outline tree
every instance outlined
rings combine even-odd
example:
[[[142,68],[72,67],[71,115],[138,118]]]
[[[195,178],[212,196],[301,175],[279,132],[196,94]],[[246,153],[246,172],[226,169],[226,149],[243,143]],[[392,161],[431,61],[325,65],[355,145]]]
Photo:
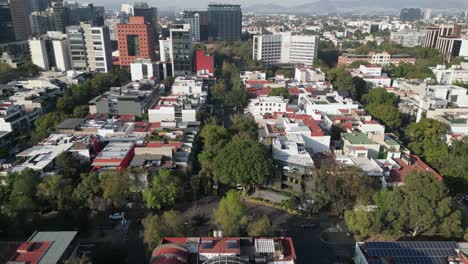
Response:
[[[423,118],[417,123],[411,123],[406,130],[406,134],[410,140],[409,146],[413,152],[417,155],[424,154],[425,150],[425,143],[431,140],[433,141],[442,140],[443,135],[445,135],[447,128],[445,124],[439,121],[432,119]]]
[[[230,129],[232,130],[233,134],[245,133],[248,137],[252,139],[257,139],[258,127],[255,121],[252,117],[246,116],[231,115],[230,117],[231,121],[231,125]]]
[[[363,172],[360,168],[352,166],[339,166],[330,162],[326,162],[322,164],[317,176],[313,178],[306,186],[306,195],[308,199],[313,200],[314,204],[313,213],[317,213],[324,208],[331,207],[332,211],[340,215],[344,213],[345,210],[349,210],[358,204],[366,204],[371,199],[374,188],[372,179]]]
[[[164,212],[162,216],[154,215],[149,215],[142,220],[142,223],[144,228],[143,239],[149,250],[153,250],[163,237],[172,236],[183,236],[185,232],[184,229],[184,220],[179,212],[173,210],[169,210],[171,211]]]
[[[69,180],[65,179],[58,175],[54,176],[48,176],[43,179],[42,182],[37,185],[37,192],[38,196],[49,204],[55,209],[59,209],[60,210],[64,209],[69,208],[72,202],[72,195],[70,195],[73,189],[71,185]]]
[[[219,179],[222,183],[232,186],[236,186],[237,184],[241,184],[244,186],[252,186],[266,182],[267,178],[271,177],[273,165],[270,154],[266,149],[263,144],[255,140],[250,140],[233,140],[224,147],[214,159],[213,166],[213,171],[215,178]]]
[[[84,206],[90,209],[96,209],[97,205],[96,200],[101,197],[102,193],[101,184],[100,185],[99,175],[96,173],[92,173],[88,174],[81,174],[81,182],[77,186],[73,192],[73,197],[79,204]]]
[[[250,223],[249,224],[247,228],[248,235],[251,236],[255,237],[262,236],[267,236],[270,234],[271,228],[271,222],[268,216],[267,215],[263,215],[263,216]]]
[[[229,141],[230,135],[228,130],[222,126],[218,125],[214,122],[211,122],[204,125],[201,132],[201,136],[203,140],[204,146],[204,151],[216,153]]]
[[[226,91],[226,87],[223,81],[221,81],[223,80],[219,81],[214,85],[211,88],[211,93],[216,100],[222,101],[225,95]]]
[[[75,180],[79,179],[80,175],[80,171],[82,170],[82,165],[79,159],[75,158],[72,153],[68,152],[65,152],[57,156],[56,160],[55,165],[59,174],[66,178],[70,179]]]
[[[282,97],[287,99],[291,99],[291,95],[289,94],[289,90],[285,87],[281,87],[279,88],[274,88],[270,90],[269,95],[270,96],[282,96]]]
[[[234,88],[225,95],[224,100],[224,104],[229,107],[233,107],[240,108],[244,107],[248,104],[249,100],[248,94],[246,90],[245,89],[241,87],[242,88]]]
[[[63,113],[59,112],[52,112],[44,115],[39,118],[35,121],[35,125],[36,129],[34,134],[33,135],[34,138],[38,140],[46,137],[54,130],[55,126],[67,118],[67,115]]]
[[[172,174],[170,170],[162,169],[156,174],[153,178],[152,184],[143,192],[143,198],[145,201],[148,208],[161,210],[163,208],[173,206],[178,198],[180,197],[181,191],[181,184],[180,180],[177,176]]]
[[[378,87],[380,88],[371,89],[367,94],[363,96],[363,103],[367,105],[374,104],[381,104],[393,106],[397,106],[398,105],[399,97],[392,93],[388,93],[385,88]]]
[[[246,206],[241,200],[241,195],[237,191],[231,190],[222,198],[218,206],[214,211],[214,221],[222,230],[224,235],[229,236],[236,236],[240,235],[241,229],[246,225],[248,221],[246,216],[247,210]]]
[[[113,205],[117,207],[122,207],[126,203],[130,193],[130,179],[126,173],[121,173],[116,171],[114,172],[107,172],[100,175],[101,187],[103,191],[103,198],[108,201],[112,202]]]
[[[39,173],[30,169],[26,169],[21,172],[13,173],[8,174],[5,180],[5,184],[1,194],[4,205],[3,212],[10,217],[14,218],[21,216],[31,215],[32,212],[37,209],[38,205],[35,198],[36,194],[37,186],[40,181]]]
[[[76,107],[75,107],[73,111],[73,116],[76,118],[82,118],[89,114],[89,107],[86,105],[81,105]]]
[[[430,173],[419,173],[413,172],[405,177],[405,184],[401,187],[396,188],[393,192],[383,192],[383,194],[375,196],[374,200],[377,209],[365,212],[356,210],[347,212],[346,220],[351,230],[366,235],[380,233],[384,233],[391,234],[398,237],[404,237],[408,236],[414,238],[424,235],[428,236],[441,235],[447,238],[463,238],[462,219],[461,211],[455,208],[447,189],[442,182],[437,179]]]
[[[393,130],[400,127],[401,125],[401,115],[398,108],[394,106],[383,104],[371,104],[366,107],[367,111],[376,119],[384,123],[385,126],[388,127]]]
[[[73,97],[65,95],[66,96],[63,96],[58,99],[56,104],[57,110],[66,114],[72,114],[74,110],[75,106],[75,102]]]

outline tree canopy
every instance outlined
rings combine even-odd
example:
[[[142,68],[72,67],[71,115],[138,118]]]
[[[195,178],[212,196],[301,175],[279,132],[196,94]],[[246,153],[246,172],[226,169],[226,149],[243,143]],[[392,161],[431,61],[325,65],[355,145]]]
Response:
[[[143,239],[149,251],[153,250],[158,244],[163,237],[172,237],[183,236],[185,235],[184,226],[184,220],[181,213],[173,210],[164,212],[161,216],[151,214],[144,218],[142,222],[144,228]]]
[[[230,190],[225,197],[220,200],[218,207],[214,211],[214,222],[220,227],[223,232],[224,236],[236,236],[240,235],[242,228],[246,225],[248,220],[246,216],[247,210],[246,206],[241,200],[241,195],[236,191]]]
[[[175,175],[169,170],[163,169],[159,170],[157,174],[153,176],[152,184],[144,190],[143,194],[143,198],[145,201],[148,208],[161,210],[160,209],[169,207],[174,205],[177,200],[180,196],[182,191],[181,188],[181,184],[180,180],[177,175]]]
[[[412,173],[406,176],[404,186],[396,188],[394,191],[382,191],[374,196],[375,210],[350,210],[345,213],[345,219],[351,231],[355,232],[359,235],[364,236],[383,233],[399,237],[412,237],[440,235],[449,238],[463,238],[462,219],[461,212],[455,208],[447,189],[443,183],[439,181],[430,173]]]
[[[103,198],[108,201],[112,203],[116,207],[121,207],[125,205],[129,196],[130,192],[130,187],[131,183],[129,178],[126,173],[122,173],[115,171],[111,172],[106,172],[100,175],[101,187],[103,191]]]

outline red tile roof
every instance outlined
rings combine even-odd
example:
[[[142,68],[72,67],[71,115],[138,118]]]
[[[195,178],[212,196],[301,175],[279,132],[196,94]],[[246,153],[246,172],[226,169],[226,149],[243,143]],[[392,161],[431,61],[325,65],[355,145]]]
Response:
[[[161,141],[157,141],[153,142],[148,142],[146,146],[147,147],[155,148],[164,147],[173,147],[178,148],[182,147],[183,143],[181,142],[173,142],[165,143]]]
[[[22,244],[18,247],[16,255],[9,261],[19,262],[23,262],[29,264],[35,264],[39,262],[42,257],[47,251],[52,243],[49,241],[27,241]]]
[[[128,122],[131,122],[135,120],[135,115],[120,115],[119,118],[120,120]]]
[[[202,237],[199,246],[199,253],[222,253],[224,254],[229,253],[236,254],[240,254],[240,238],[238,237],[224,237],[220,238],[206,237]],[[228,248],[228,241],[235,241],[236,243],[236,247],[234,248]],[[204,248],[203,246],[204,242],[208,242],[211,241],[212,243],[212,247],[210,248]]]
[[[409,166],[404,159],[394,159],[398,164],[400,167],[400,169],[392,169],[391,174],[391,180],[394,182],[404,182],[405,177],[410,173],[414,171],[419,172],[426,172],[430,173],[435,176],[437,180],[442,181],[443,177],[428,165],[421,160],[418,156],[414,155],[410,155],[411,163]]]

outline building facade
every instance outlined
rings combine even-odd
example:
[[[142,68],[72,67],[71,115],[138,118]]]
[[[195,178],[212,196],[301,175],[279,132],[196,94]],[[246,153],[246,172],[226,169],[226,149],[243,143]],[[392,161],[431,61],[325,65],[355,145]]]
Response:
[[[6,43],[15,41],[16,39],[13,23],[11,15],[10,6],[7,0],[4,0],[0,1],[0,43]]]
[[[410,30],[402,30],[404,31],[392,32],[391,31],[390,40],[390,41],[401,45],[405,47],[412,47],[419,46],[423,44],[426,33],[424,31]]]
[[[81,23],[81,27],[83,30],[83,34],[85,45],[87,61],[87,66],[90,71],[103,72],[107,72],[111,70],[112,64],[112,58],[110,36],[109,28],[106,26],[92,26],[91,24]]]
[[[214,66],[213,68],[214,63],[213,54],[208,54],[203,50],[196,50],[195,53],[195,59],[194,63],[195,69],[194,69],[198,77],[199,76],[213,76],[214,72]]]
[[[242,13],[240,5],[218,4],[210,4],[208,7],[209,36],[209,38],[213,40],[230,41],[241,41],[242,21]]]
[[[192,34],[191,29],[189,24],[183,24],[181,25],[174,25],[170,30],[172,68],[172,72],[174,76],[185,75],[190,75],[192,72],[192,61],[193,53],[192,38]]]
[[[145,23],[144,17],[138,16],[131,16],[129,19],[129,23],[125,24],[117,24],[118,47],[119,51],[119,66],[129,66],[136,58],[147,58],[155,61],[155,53],[156,39],[153,25]]]
[[[9,0],[10,6],[11,16],[13,24],[16,40],[27,40],[31,33],[31,29],[29,19],[29,13],[31,9],[31,4],[29,0]]]
[[[310,35],[292,35],[291,32],[286,32],[270,35],[264,35],[254,36],[253,43],[253,59],[255,60],[262,61],[265,65],[278,64],[303,64],[309,66],[313,65],[314,60],[317,56],[319,39],[318,36]]]

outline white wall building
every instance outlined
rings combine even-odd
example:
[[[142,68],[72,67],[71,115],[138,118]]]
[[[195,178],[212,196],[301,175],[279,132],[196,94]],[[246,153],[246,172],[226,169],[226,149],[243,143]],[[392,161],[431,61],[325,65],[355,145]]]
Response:
[[[302,83],[315,82],[324,82],[325,80],[325,73],[318,69],[313,68],[309,67],[296,67],[295,70],[295,81]]]
[[[277,112],[282,113],[286,112],[287,105],[288,100],[280,96],[260,96],[250,100],[248,107],[245,110],[246,113],[252,114],[255,119],[259,119],[264,115],[268,113],[273,113]]]
[[[130,65],[131,77],[132,81],[139,81],[145,79],[151,79],[159,77],[157,73],[158,69],[158,65],[154,63],[149,59],[138,59],[131,63]]]
[[[245,72],[241,72],[240,75],[241,78],[244,83],[247,81],[254,80],[266,80],[266,74],[265,72],[257,71],[243,71]]]
[[[390,39],[390,41],[401,45],[406,47],[410,47],[421,46],[424,40],[425,34],[427,34],[423,31],[411,30],[404,30],[396,32],[391,32]]]
[[[46,45],[47,36],[41,36],[37,37],[31,37],[28,42],[29,42],[30,51],[33,64],[34,64],[43,70],[48,70],[50,69]]]
[[[267,65],[274,64],[302,64],[310,66],[313,65],[314,59],[316,58],[318,50],[319,37],[314,35],[292,35],[291,32],[284,32],[271,35],[266,35],[254,36],[253,45],[253,59],[260,61]]]
[[[201,41],[200,40],[200,15],[197,13],[190,17],[184,17],[184,23],[186,24],[190,24],[190,26],[192,33],[192,41],[197,42]]]
[[[446,85],[450,85],[454,83],[455,82],[461,82],[468,83],[468,64],[467,62],[463,62],[459,65],[452,65],[449,69],[448,67],[447,69],[445,65],[437,65],[436,67],[432,67],[430,68],[434,74],[438,83],[441,84]]]
[[[104,72],[108,72],[112,66],[112,56],[111,51],[110,34],[108,26],[94,26],[82,22],[80,25],[82,27],[86,50],[86,54],[88,67],[90,71]]]
[[[339,114],[342,112],[339,110],[345,110],[358,109],[360,105],[356,103],[350,98],[345,98],[341,96],[336,92],[334,92],[323,96],[319,96],[313,97],[306,94],[299,94],[298,103],[300,109],[306,114],[313,116],[318,112],[326,114]]]
[[[201,81],[196,78],[191,77],[177,76],[172,87],[172,94],[177,95],[201,95],[202,93],[203,81]]]

